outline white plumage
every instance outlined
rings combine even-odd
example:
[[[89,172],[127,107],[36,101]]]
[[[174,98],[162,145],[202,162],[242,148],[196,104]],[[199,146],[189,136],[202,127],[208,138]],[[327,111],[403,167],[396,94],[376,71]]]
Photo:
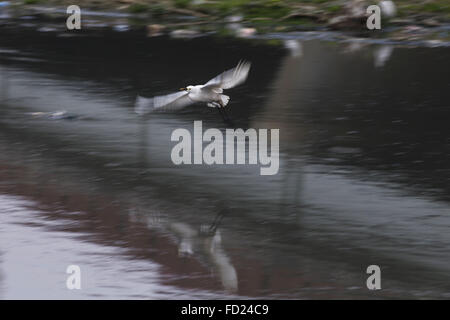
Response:
[[[161,110],[168,111],[181,109],[194,103],[206,103],[208,107],[214,107],[223,108],[228,104],[230,97],[223,94],[223,90],[232,88],[244,82],[247,78],[251,64],[250,62],[239,62],[235,68],[226,71],[212,79],[203,85],[187,86],[183,91],[161,96],[156,96],[152,98],[137,97],[135,107],[135,112],[141,115],[154,111]]]

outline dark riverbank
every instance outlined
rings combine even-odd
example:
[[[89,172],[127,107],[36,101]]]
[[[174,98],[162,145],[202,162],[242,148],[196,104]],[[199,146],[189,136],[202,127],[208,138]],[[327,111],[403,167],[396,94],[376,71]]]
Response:
[[[213,34],[223,37],[253,38],[272,39],[275,44],[275,39],[306,37],[302,32],[312,32],[321,33],[316,38],[337,40],[357,38],[369,41],[384,41],[418,45],[445,46],[450,42],[449,6],[446,2],[438,1],[414,2],[396,1],[395,14],[391,17],[382,19],[382,30],[368,30],[365,24],[367,17],[365,9],[369,3],[364,1],[318,1],[314,2],[250,1],[216,1],[212,2],[178,1],[137,1],[106,1],[82,1],[78,4],[82,10],[82,32],[100,32],[106,30],[113,30],[118,32],[135,31],[143,32],[149,37],[167,35],[176,38],[192,38]],[[65,22],[68,16],[64,2],[40,1],[12,1],[1,7],[0,26],[12,28],[36,28],[44,32],[67,32]]]

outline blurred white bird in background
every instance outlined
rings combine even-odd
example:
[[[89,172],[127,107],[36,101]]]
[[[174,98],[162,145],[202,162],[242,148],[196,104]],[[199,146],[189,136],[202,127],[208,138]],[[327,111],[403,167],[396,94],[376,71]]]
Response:
[[[223,94],[223,90],[232,88],[244,82],[247,78],[250,69],[251,63],[243,61],[238,63],[236,67],[226,71],[212,79],[203,85],[190,85],[185,88],[180,88],[181,92],[178,92],[162,96],[156,96],[152,98],[137,97],[135,105],[135,113],[142,115],[155,111],[159,111],[178,110],[195,103],[206,103],[207,107],[217,108],[221,110],[228,104],[230,97]]]
[[[385,0],[387,1],[380,1],[379,4],[383,17],[388,18],[392,18],[396,16],[397,11],[396,6],[394,2],[389,0]]]

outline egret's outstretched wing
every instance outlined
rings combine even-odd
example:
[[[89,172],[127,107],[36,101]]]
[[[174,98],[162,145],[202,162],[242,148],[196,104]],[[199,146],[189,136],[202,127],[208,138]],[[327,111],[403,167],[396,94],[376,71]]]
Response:
[[[203,87],[211,88],[215,88],[228,89],[236,86],[244,82],[247,78],[250,69],[251,63],[243,61],[245,62],[239,62],[237,66],[234,68],[226,71],[207,82]]]
[[[188,105],[189,105],[195,102],[189,97],[189,93],[185,91],[178,92],[162,96],[156,96],[152,98],[146,98],[139,96],[137,97],[135,105],[135,112],[140,115],[146,114],[150,112],[159,110],[164,111],[178,110],[183,108]]]

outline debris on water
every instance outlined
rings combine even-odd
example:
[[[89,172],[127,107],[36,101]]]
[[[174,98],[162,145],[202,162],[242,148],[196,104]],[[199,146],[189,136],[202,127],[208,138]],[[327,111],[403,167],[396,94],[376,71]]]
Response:
[[[329,148],[329,152],[335,154],[357,154],[361,152],[361,149],[357,148],[347,147],[338,146],[333,147]]]
[[[55,120],[62,119],[70,119],[74,117],[74,115],[70,114],[65,111],[58,111],[56,112],[50,113],[49,116],[50,118]]]
[[[243,21],[243,16],[241,15],[231,15],[233,16],[229,16],[225,18],[225,21],[229,23],[235,23]]]
[[[120,167],[121,165],[121,163],[113,162],[108,162],[110,163],[106,163],[105,166],[105,167],[112,168]]]
[[[441,40],[427,40],[426,42],[426,46],[433,48],[437,47],[441,47],[444,42]]]
[[[34,112],[30,113],[31,116],[36,117],[42,118],[44,117],[53,120],[73,120],[78,119],[80,118],[76,114],[70,113],[66,111],[57,111],[53,112]]]
[[[170,34],[172,38],[185,38],[187,39],[196,37],[200,36],[200,33],[197,31],[189,29],[179,29],[171,32]]]
[[[147,26],[147,36],[150,37],[159,36],[163,34],[163,31],[165,28],[166,27],[160,24],[152,24]]]
[[[121,25],[114,25],[113,28],[114,31],[122,32],[129,31],[130,29],[129,25],[123,24],[119,24]]]
[[[248,38],[256,34],[256,29],[254,28],[242,28],[237,31],[237,36],[243,38]]]
[[[45,113],[41,112],[34,112],[30,114],[31,116],[35,117],[39,117],[45,115]]]
[[[18,18],[21,20],[34,20],[37,18],[34,16],[29,15],[25,15]]]
[[[37,30],[39,32],[54,32],[59,31],[55,28],[51,27],[42,27]]]
[[[84,23],[84,25],[86,28],[101,29],[105,29],[109,28],[109,26],[108,24],[103,22],[94,21],[92,22],[88,22]]]
[[[237,31],[243,28],[243,27],[241,23],[228,23],[227,25],[226,23],[226,28],[231,31],[237,33],[235,32],[239,32]]]

